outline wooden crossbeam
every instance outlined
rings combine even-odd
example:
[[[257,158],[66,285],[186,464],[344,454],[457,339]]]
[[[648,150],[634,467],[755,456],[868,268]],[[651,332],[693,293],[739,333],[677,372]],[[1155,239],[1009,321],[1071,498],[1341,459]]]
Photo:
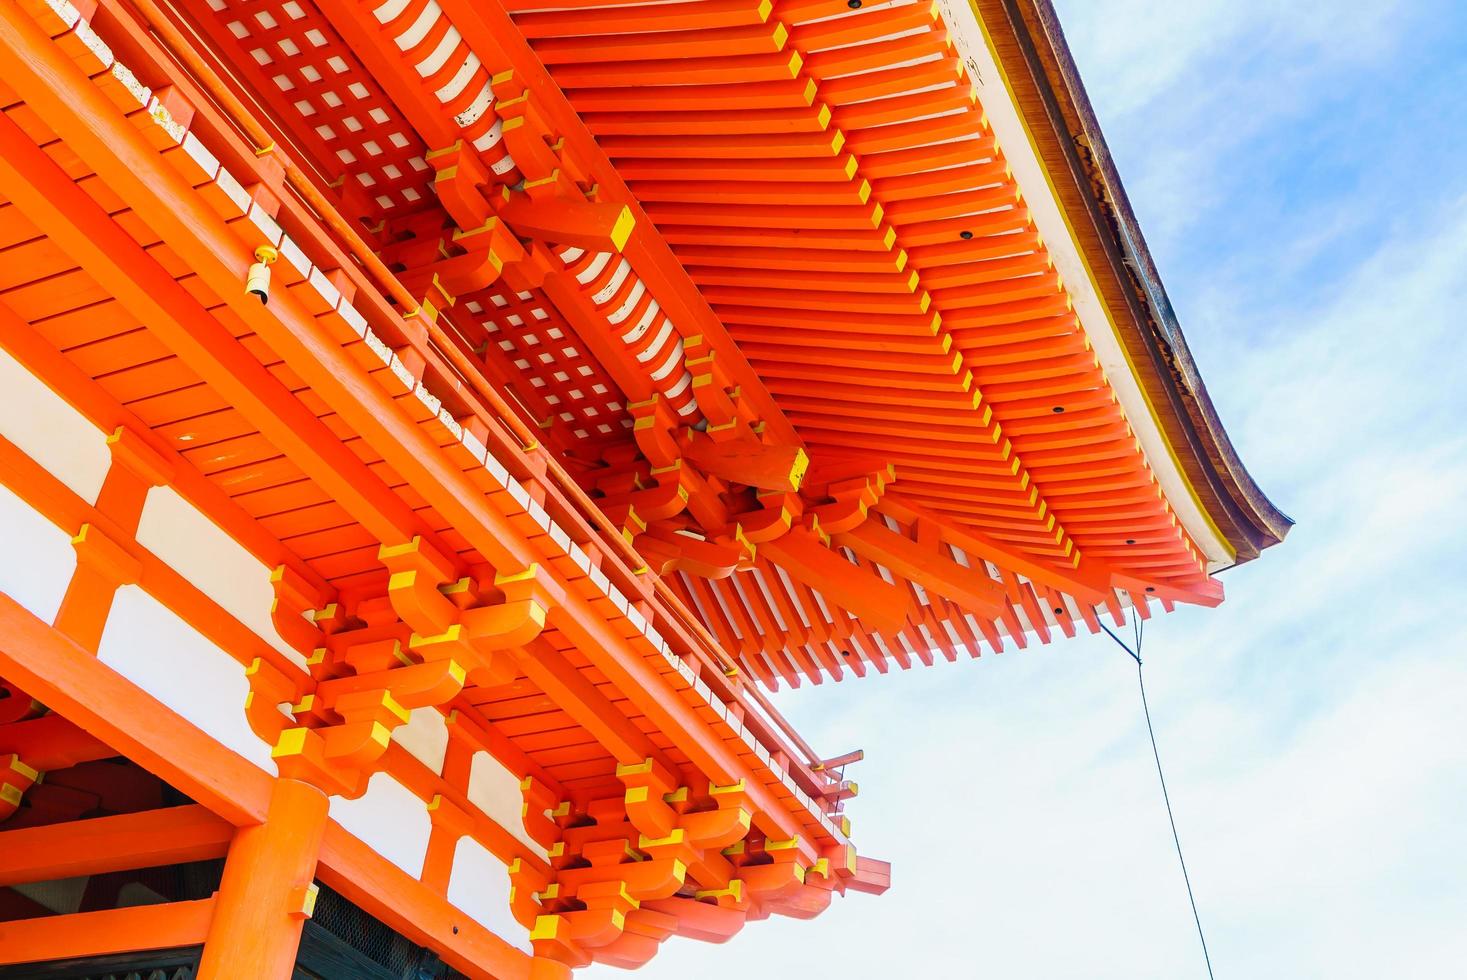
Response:
[[[884,566],[892,572],[950,599],[969,611],[984,616],[996,615],[1005,600],[1002,588],[981,568],[966,568],[942,553],[936,546],[936,541],[914,541],[888,528],[878,520],[868,520],[850,531],[833,535],[834,542],[849,547],[858,554]]]
[[[0,592],[0,674],[19,683],[54,709],[101,736],[125,755],[237,827],[255,826],[265,821],[273,778],[227,749]],[[529,958],[462,913],[332,821],[326,827],[318,876],[354,903],[413,940],[440,951],[446,962],[475,979],[530,980]],[[7,958],[15,950],[41,950],[31,959],[71,955],[96,955],[109,949],[67,951],[60,946],[73,922],[100,923],[105,929],[114,919],[69,920],[56,933],[41,935],[35,947],[12,946],[8,940],[28,926],[0,924],[0,963],[27,961]],[[203,940],[209,922],[205,918],[190,935],[165,945],[189,945]],[[137,949],[152,920],[132,920],[137,932],[122,949]]]
[[[896,633],[906,624],[908,605],[907,592],[856,566],[824,546],[808,531],[797,529],[784,536],[760,547],[763,553],[784,568],[789,575],[816,590],[836,604],[859,614],[863,620],[884,633]]]
[[[847,884],[848,889],[869,894],[883,894],[891,885],[891,866],[889,862],[858,856],[855,875]]]
[[[1083,561],[1077,566],[1068,568],[1035,560],[1003,545],[979,531],[956,526],[953,522],[895,494],[887,494],[875,507],[876,512],[887,514],[903,524],[923,523],[932,528],[939,539],[950,545],[956,545],[969,555],[991,561],[996,565],[1036,582],[1057,588],[1084,602],[1095,604],[1104,602],[1111,595],[1108,572]]]
[[[0,832],[0,886],[151,867],[223,857],[236,829],[199,803],[175,807]]]
[[[0,726],[0,755],[15,754],[32,767],[44,772],[67,768],[85,762],[108,758],[119,754],[101,740],[58,714],[50,713],[42,717]]]
[[[330,592],[323,578],[253,519],[239,504],[188,462],[169,441],[158,435],[48,341],[42,333],[0,303],[0,346],[105,433],[122,429],[139,437],[147,447],[172,465],[171,488],[210,517],[269,568],[287,565],[307,586],[320,593]]]
[[[654,758],[667,770],[676,772],[676,766],[579,670],[543,638],[527,646],[518,658],[519,665],[527,677],[550,696],[555,703],[586,729],[622,764]]]
[[[578,202],[559,199],[536,201],[523,194],[512,194],[499,210],[499,216],[522,235],[546,240],[559,245],[606,251],[622,251],[635,228],[635,219],[629,208],[624,205],[609,203]]]
[[[0,965],[95,956],[142,950],[175,948],[201,944],[206,937],[215,907],[215,898],[194,901],[169,903],[28,919],[17,922],[0,922]]]
[[[843,754],[820,761],[814,768],[823,771],[838,768],[864,760],[864,750],[857,749]]]
[[[103,740],[117,751],[238,827],[263,821],[270,776],[231,752],[104,664],[95,656],[35,617],[7,595],[0,593],[0,673],[64,716]]]

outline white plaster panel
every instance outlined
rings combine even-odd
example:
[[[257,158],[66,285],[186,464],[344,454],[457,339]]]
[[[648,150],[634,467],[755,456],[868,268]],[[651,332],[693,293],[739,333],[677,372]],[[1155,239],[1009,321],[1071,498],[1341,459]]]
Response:
[[[305,670],[306,659],[279,636],[270,617],[274,594],[270,581],[271,569],[169,487],[154,487],[148,494],[137,534],[138,541],[272,646]]]
[[[70,543],[70,537],[7,488],[0,486],[0,540],[5,550],[5,560],[0,562],[0,591],[8,595],[39,618],[49,623],[53,622],[76,564],[75,552]]]
[[[437,709],[424,707],[412,710],[408,723],[395,729],[392,734],[392,740],[400,745],[435,773],[441,775],[445,758],[449,735],[443,716]]]
[[[450,903],[510,944],[526,952],[532,952],[528,932],[513,916],[510,910],[510,884],[506,867],[499,859],[472,838],[464,838],[457,844],[446,897]]]
[[[250,730],[243,708],[249,689],[243,666],[139,587],[130,585],[119,588],[98,649],[99,659],[231,750],[273,775],[276,771],[270,757],[270,748]]]
[[[546,857],[546,851],[525,832],[522,816],[523,800],[520,789],[521,780],[487,752],[479,751],[472,759],[467,796],[472,803],[535,853]]]
[[[110,463],[105,434],[6,352],[0,349],[0,433],[89,503],[94,503]]]
[[[383,857],[416,879],[421,873],[431,831],[431,821],[424,803],[387,773],[377,772],[370,778],[366,792],[359,799],[331,798],[330,814],[343,827]]]

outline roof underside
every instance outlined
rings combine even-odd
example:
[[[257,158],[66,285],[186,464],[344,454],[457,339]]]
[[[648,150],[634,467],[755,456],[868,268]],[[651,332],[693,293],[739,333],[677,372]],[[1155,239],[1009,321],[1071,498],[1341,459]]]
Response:
[[[702,0],[608,5],[567,0],[512,0],[504,5],[519,35],[499,39],[568,148],[557,152],[588,199],[625,204],[657,242],[631,258],[553,240],[549,245],[576,288],[499,280],[459,294],[443,318],[588,493],[637,534],[634,544],[730,652],[770,684],[867,673],[1065,632],[1146,600],[1217,602],[1221,593],[1151,467],[1174,462],[1147,459],[1057,272],[1015,180],[936,6],[923,0],[848,6],[844,0]],[[463,3],[431,0],[207,0],[182,10],[304,164],[404,281],[453,250],[455,217],[441,199],[432,154],[461,139],[493,179],[518,193],[525,179],[486,100],[502,98],[481,40],[508,25],[494,4],[472,25]],[[222,402],[175,368],[134,323],[41,308],[16,311],[56,333],[55,342],[337,588],[377,589],[385,575],[370,537]],[[702,473],[688,506],[637,524],[628,494],[661,484],[639,433],[636,406],[658,395],[688,439],[707,431],[694,354],[718,354],[735,399],[811,461],[801,492],[772,507],[767,486]],[[796,510],[790,533],[745,541],[770,507]],[[424,520],[450,542],[455,530],[428,511]],[[536,89],[529,63],[564,93]],[[855,499],[861,520],[832,517]]]

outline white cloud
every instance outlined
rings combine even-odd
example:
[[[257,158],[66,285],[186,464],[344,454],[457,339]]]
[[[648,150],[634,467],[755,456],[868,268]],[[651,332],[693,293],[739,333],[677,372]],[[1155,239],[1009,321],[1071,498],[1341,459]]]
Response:
[[[1335,0],[1237,0],[1231,3],[1181,3],[1170,0],[1113,0],[1103,3],[1069,1],[1058,4],[1067,37],[1082,57],[1087,86],[1109,120],[1130,123],[1129,117],[1183,93],[1201,101],[1219,99],[1231,93],[1263,90],[1259,61],[1283,62],[1291,79],[1300,79],[1372,62],[1391,52],[1401,39],[1399,32],[1411,18],[1412,7],[1390,0],[1358,0],[1345,11]],[[1246,108],[1267,114],[1288,103],[1289,92],[1276,92],[1277,98]],[[1192,88],[1188,78],[1207,77],[1213,84]]]
[[[1281,146],[1296,150],[1310,135],[1293,124],[1352,81],[1379,71],[1431,25],[1426,3],[1407,4],[1389,0],[1357,0],[1343,5],[1331,0],[1200,2],[1168,0],[1069,0],[1058,4],[1065,30],[1148,238],[1161,253],[1168,255],[1201,219],[1216,209],[1243,210],[1271,182],[1267,157]],[[1361,107],[1344,102],[1337,109],[1341,124]],[[1282,129],[1285,138],[1269,142],[1259,138]],[[1262,229],[1266,234],[1278,230],[1272,221]]]

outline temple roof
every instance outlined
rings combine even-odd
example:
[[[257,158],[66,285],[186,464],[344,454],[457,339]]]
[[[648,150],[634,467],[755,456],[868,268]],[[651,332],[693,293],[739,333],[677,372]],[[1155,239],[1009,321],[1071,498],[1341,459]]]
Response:
[[[845,676],[1098,627],[1099,614],[1222,599],[1214,574],[1279,539],[1288,526],[1239,464],[1186,349],[1047,5],[738,0],[607,4],[577,0],[367,0],[210,0],[178,11],[273,138],[374,254],[398,314],[431,310],[432,342],[450,351],[433,396],[462,416],[464,384],[491,395],[563,468],[576,493],[599,514],[738,663],[771,685]],[[387,572],[330,495],[306,489],[222,408],[169,418],[166,386],[133,392],[194,455],[207,445],[206,472],[228,471],[227,487],[338,591],[373,589]],[[453,521],[427,513],[438,534],[454,540]],[[386,340],[405,359],[410,330]]]
[[[236,751],[266,747],[282,778],[355,802],[385,784],[429,830],[470,836],[506,867],[514,926],[541,960],[640,966],[673,934],[723,942],[751,918],[817,915],[837,893],[888,889],[890,866],[856,854],[845,810],[860,749],[823,757],[781,716],[765,691],[1024,646],[1224,597],[1216,574],[1281,539],[1288,526],[1239,464],[1185,345],[1047,4],[1022,0],[632,0],[21,0],[0,13],[0,349],[67,434],[37,413],[30,445],[0,439],[0,485],[65,534],[76,560],[52,626],[6,599],[0,612],[25,635],[0,692],[24,722],[57,692],[78,717],[29,730],[22,792],[67,760],[41,736],[66,727],[93,761],[115,751],[76,725],[108,731],[220,812],[258,823],[270,790]],[[455,963],[530,962],[480,925],[461,934],[426,855],[410,916],[388,908],[371,853],[324,858],[354,900],[402,922],[433,916]],[[200,641],[161,673],[182,683],[155,698],[102,656],[121,592],[160,605]],[[249,689],[234,728],[209,728],[206,675]],[[82,458],[88,437],[107,474],[89,491],[33,453]],[[156,667],[150,631],[131,669]],[[187,740],[178,766],[150,746]]]

